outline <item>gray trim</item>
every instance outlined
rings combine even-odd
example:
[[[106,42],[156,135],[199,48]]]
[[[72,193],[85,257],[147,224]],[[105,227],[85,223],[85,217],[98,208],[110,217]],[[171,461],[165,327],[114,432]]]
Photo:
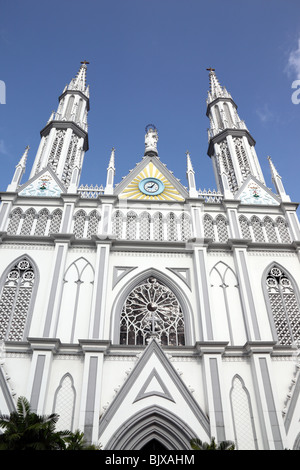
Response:
[[[162,397],[172,401],[175,402],[171,395],[155,368],[153,368],[153,369],[146,380],[144,384],[141,388],[133,402],[134,403],[144,398],[146,398],[153,395]],[[158,382],[163,391],[153,390],[149,392],[144,392],[148,389],[147,388],[154,377]]]
[[[0,211],[0,225],[1,227],[4,221],[7,217],[7,213],[9,208],[9,202],[2,202],[1,208]]]
[[[286,433],[288,433],[291,423],[295,413],[296,406],[298,402],[300,393],[300,375],[299,373],[297,381],[294,387],[293,393],[288,409],[287,413],[285,417],[284,425],[285,427]],[[299,423],[299,421],[298,416],[297,414],[296,418]],[[300,449],[300,442],[299,440],[298,448]]]
[[[96,288],[96,293],[95,312],[93,330],[93,334],[92,338],[96,340],[99,336],[100,322],[101,312],[101,308],[103,304],[105,295],[103,291],[103,286],[105,275],[105,268],[106,260],[105,262],[107,246],[101,246],[100,250],[99,261],[98,272],[98,276]]]
[[[62,233],[67,233],[67,227],[68,227],[71,215],[71,204],[66,204],[65,211],[65,212],[63,215],[62,225],[61,230]]]
[[[208,288],[207,281],[205,263],[204,258],[204,254],[202,250],[199,250],[198,253],[199,264],[200,270],[200,279],[202,290],[204,306],[204,314],[206,319],[207,335],[207,339],[212,341],[213,337],[213,330],[211,320],[211,312],[210,305]]]
[[[214,410],[216,426],[217,437],[217,441],[220,442],[226,440],[225,433],[225,426],[224,422],[223,411],[220,386],[218,369],[217,358],[209,358],[210,370],[211,379],[213,395]]]
[[[47,311],[45,321],[43,336],[48,337],[50,333],[51,321],[52,321],[53,309],[57,292],[57,288],[58,284],[60,268],[61,268],[62,259],[64,247],[59,245],[56,260],[52,279],[52,283],[49,298]]]
[[[254,334],[254,340],[260,340],[260,334],[257,320],[255,306],[249,276],[244,251],[237,251],[240,255],[240,259],[243,276],[246,288],[248,301],[249,301],[250,311],[252,322]]]
[[[117,284],[125,275],[129,274],[132,270],[137,269],[137,266],[130,267],[128,266],[114,266],[113,269],[113,273],[112,288],[114,288]],[[117,273],[121,271],[121,273]]]
[[[14,401],[13,400],[11,393],[7,384],[7,379],[6,381],[4,374],[3,369],[0,365],[0,388],[9,412],[10,413],[14,412],[16,410]],[[0,410],[0,411],[3,415],[4,410]]]
[[[85,412],[84,431],[85,438],[88,442],[92,442],[93,421],[94,417],[95,399],[96,387],[97,377],[98,361],[98,357],[94,356],[90,356],[89,371],[87,387],[87,391]]]
[[[259,362],[261,370],[261,374],[264,388],[265,396],[267,404],[268,414],[270,422],[272,434],[274,441],[274,445],[276,450],[283,450],[283,445],[277,415],[276,408],[273,395],[272,387],[270,381],[269,373],[266,358],[259,358]]]
[[[173,268],[167,267],[166,269],[170,270],[173,273],[179,277],[189,288],[191,291],[191,282],[190,269],[188,268]],[[185,272],[186,276],[185,278],[182,272]]]
[[[45,365],[46,355],[40,355],[40,353],[37,357],[36,367],[34,377],[31,393],[30,403],[33,412],[37,412],[39,399],[40,395],[41,387],[43,376],[44,369]]]

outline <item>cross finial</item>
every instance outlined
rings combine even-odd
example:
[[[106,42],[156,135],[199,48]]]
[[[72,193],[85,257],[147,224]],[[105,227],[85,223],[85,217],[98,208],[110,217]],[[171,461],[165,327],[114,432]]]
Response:
[[[215,69],[210,67],[211,68],[207,68],[206,70],[211,72],[214,71],[215,71]]]
[[[84,65],[89,64],[89,62],[85,60],[80,62],[82,63],[80,64],[86,64]]]

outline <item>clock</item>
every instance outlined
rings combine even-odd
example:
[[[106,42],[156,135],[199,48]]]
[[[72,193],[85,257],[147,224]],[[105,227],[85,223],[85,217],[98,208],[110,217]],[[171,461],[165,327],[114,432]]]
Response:
[[[151,196],[157,195],[163,192],[164,188],[164,185],[159,179],[150,177],[144,179],[140,181],[139,186],[140,191],[147,195],[153,195]]]

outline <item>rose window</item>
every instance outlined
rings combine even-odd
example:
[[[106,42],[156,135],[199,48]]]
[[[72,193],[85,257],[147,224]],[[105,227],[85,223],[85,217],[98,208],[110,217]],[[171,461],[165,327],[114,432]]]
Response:
[[[184,345],[184,320],[181,307],[176,297],[172,291],[153,277],[150,277],[134,288],[128,296],[122,309],[120,325],[120,343],[131,345],[145,345],[150,337],[154,336],[164,345]]]

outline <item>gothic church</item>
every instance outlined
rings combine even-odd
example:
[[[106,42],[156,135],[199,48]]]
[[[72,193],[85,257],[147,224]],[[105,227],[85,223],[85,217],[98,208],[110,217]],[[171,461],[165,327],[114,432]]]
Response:
[[[274,189],[267,188],[255,147],[255,140],[239,116],[232,96],[219,82],[213,69],[209,70],[209,90],[207,99],[208,149],[216,182],[215,191],[199,191],[190,155],[186,153],[187,167],[187,187],[183,186],[159,157],[158,132],[154,125],[146,126],[144,156],[121,182],[115,182],[115,150],[111,150],[104,186],[82,186],[79,182],[85,154],[88,149],[89,88],[86,84],[87,65],[83,61],[78,73],[62,91],[58,107],[40,133],[41,140],[27,181],[22,181],[28,155],[27,147],[6,190],[1,193],[0,228],[0,413],[15,411],[17,397],[26,396],[33,410],[40,414],[59,413],[58,429],[82,430],[89,441],[108,450],[142,450],[155,444],[165,450],[190,450],[190,439],[196,437],[208,443],[213,436],[218,441],[233,440],[237,450],[300,449],[300,321],[299,262],[300,232],[295,203],[291,201],[273,162],[269,159]]]

